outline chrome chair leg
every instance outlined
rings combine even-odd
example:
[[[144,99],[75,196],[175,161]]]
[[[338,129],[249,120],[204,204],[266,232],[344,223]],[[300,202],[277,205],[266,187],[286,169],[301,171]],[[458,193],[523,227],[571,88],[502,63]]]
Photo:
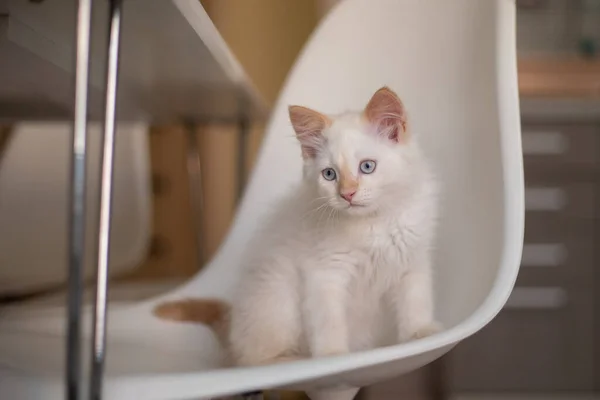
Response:
[[[79,0],[77,14],[74,105],[74,114],[71,143],[69,219],[68,266],[67,332],[66,341],[66,369],[65,373],[66,395],[67,400],[80,400],[81,389],[81,309],[83,290],[83,282],[84,256],[86,164],[88,89],[90,35],[92,0]]]
[[[104,121],[103,134],[103,146],[100,201],[96,280],[96,291],[94,307],[92,363],[90,381],[90,400],[100,400],[102,396],[102,389],[106,348],[107,293],[110,244],[110,225],[112,198],[116,113],[116,100],[118,81],[119,51],[123,0],[110,0],[109,33],[105,89]]]

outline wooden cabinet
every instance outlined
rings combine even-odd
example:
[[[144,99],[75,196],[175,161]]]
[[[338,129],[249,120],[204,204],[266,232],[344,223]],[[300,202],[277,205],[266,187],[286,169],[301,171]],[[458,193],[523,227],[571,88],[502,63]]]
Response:
[[[600,118],[570,123],[568,118],[530,119],[524,116],[522,125],[526,194],[526,219],[524,248],[521,269],[514,292],[506,305],[497,318],[479,333],[460,344],[445,359],[450,393],[516,393],[591,392],[600,386],[598,350],[600,343],[600,328],[598,307],[600,292],[600,254],[598,248],[600,239]]]
[[[499,316],[479,334],[461,344],[453,353],[453,390],[458,391],[499,392],[513,391],[520,392],[592,391],[593,387],[593,355],[591,351],[593,340],[593,321],[591,313],[592,305],[590,295],[574,290],[557,291],[557,287],[545,288],[548,292],[545,297],[543,293],[525,292],[530,290],[535,291],[533,287],[519,287],[515,294],[523,298],[503,310]],[[533,296],[544,297],[546,300],[536,302]]]

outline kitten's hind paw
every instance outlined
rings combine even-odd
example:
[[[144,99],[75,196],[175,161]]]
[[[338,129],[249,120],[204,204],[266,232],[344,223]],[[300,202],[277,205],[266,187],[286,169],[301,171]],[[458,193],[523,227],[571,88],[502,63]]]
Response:
[[[441,324],[437,322],[433,322],[419,329],[411,335],[411,340],[415,340],[424,338],[435,334],[440,332],[444,329],[443,328]]]

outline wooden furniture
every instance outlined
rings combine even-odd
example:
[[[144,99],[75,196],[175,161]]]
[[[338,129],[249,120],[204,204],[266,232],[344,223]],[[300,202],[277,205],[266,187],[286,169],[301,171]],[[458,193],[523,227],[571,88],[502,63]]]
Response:
[[[522,97],[552,97],[556,98],[567,97],[589,98],[591,99],[600,97],[600,60],[590,60],[578,58],[558,58],[554,57],[540,58],[532,58],[522,57],[518,62],[519,80],[519,90]]]
[[[449,376],[449,394],[458,399],[465,394],[484,398],[494,393],[500,398],[523,394],[546,396],[552,393],[590,393],[600,389],[599,365],[600,327],[598,323],[600,312],[600,285],[598,235],[600,208],[600,100],[557,100],[523,98],[522,103],[522,129],[526,192],[526,212],[525,241],[520,272],[516,287],[504,309],[488,327],[456,348],[445,361]]]
[[[600,254],[597,249],[600,239],[598,235],[600,210],[600,60],[549,58],[520,58],[518,65],[521,102],[523,151],[524,155],[526,208],[525,241],[520,272],[516,287],[503,311],[481,332],[457,347],[445,360],[447,395],[453,399],[472,398],[510,398],[524,393],[528,396],[548,396],[552,393],[589,393],[600,390],[600,327]]]

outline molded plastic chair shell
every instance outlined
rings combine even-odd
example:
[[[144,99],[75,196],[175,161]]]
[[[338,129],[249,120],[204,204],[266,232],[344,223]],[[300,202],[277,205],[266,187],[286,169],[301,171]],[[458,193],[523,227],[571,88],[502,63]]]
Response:
[[[0,295],[17,295],[58,287],[67,281],[67,236],[68,225],[69,173],[71,124],[64,122],[29,122],[17,124],[13,127],[10,140],[0,163]],[[114,195],[112,224],[111,274],[125,273],[137,265],[145,257],[150,235],[151,213],[151,190],[148,176],[150,167],[147,128],[146,124],[121,124],[117,130],[120,137],[115,146],[115,166]],[[89,129],[86,195],[87,195],[86,212],[87,217],[86,242],[87,248],[93,249],[96,238],[95,224],[99,194],[101,131],[99,123],[89,123]],[[92,251],[86,253],[85,268],[86,278],[92,278],[95,270]]]
[[[503,307],[513,287],[519,266],[523,237],[523,178],[515,44],[515,0],[464,0],[442,1],[406,0],[344,0],[322,21],[297,61],[275,107],[257,163],[233,227],[219,253],[201,273],[177,291],[138,305],[110,310],[105,398],[109,399],[169,399],[204,398],[262,388],[283,387],[310,389],[358,387],[406,373],[435,360],[461,341],[484,327]],[[443,186],[442,209],[435,259],[438,315],[447,330],[422,340],[348,355],[253,368],[215,369],[221,354],[216,340],[207,327],[159,321],[150,314],[156,302],[190,296],[230,298],[243,264],[243,249],[259,224],[261,216],[301,173],[300,153],[287,116],[287,105],[296,103],[331,113],[349,109],[362,109],[375,89],[387,84],[403,98],[412,122],[412,130],[435,166]],[[6,316],[0,326],[0,385],[3,399],[56,398],[62,393],[63,330],[62,309],[41,316],[33,310]]]

